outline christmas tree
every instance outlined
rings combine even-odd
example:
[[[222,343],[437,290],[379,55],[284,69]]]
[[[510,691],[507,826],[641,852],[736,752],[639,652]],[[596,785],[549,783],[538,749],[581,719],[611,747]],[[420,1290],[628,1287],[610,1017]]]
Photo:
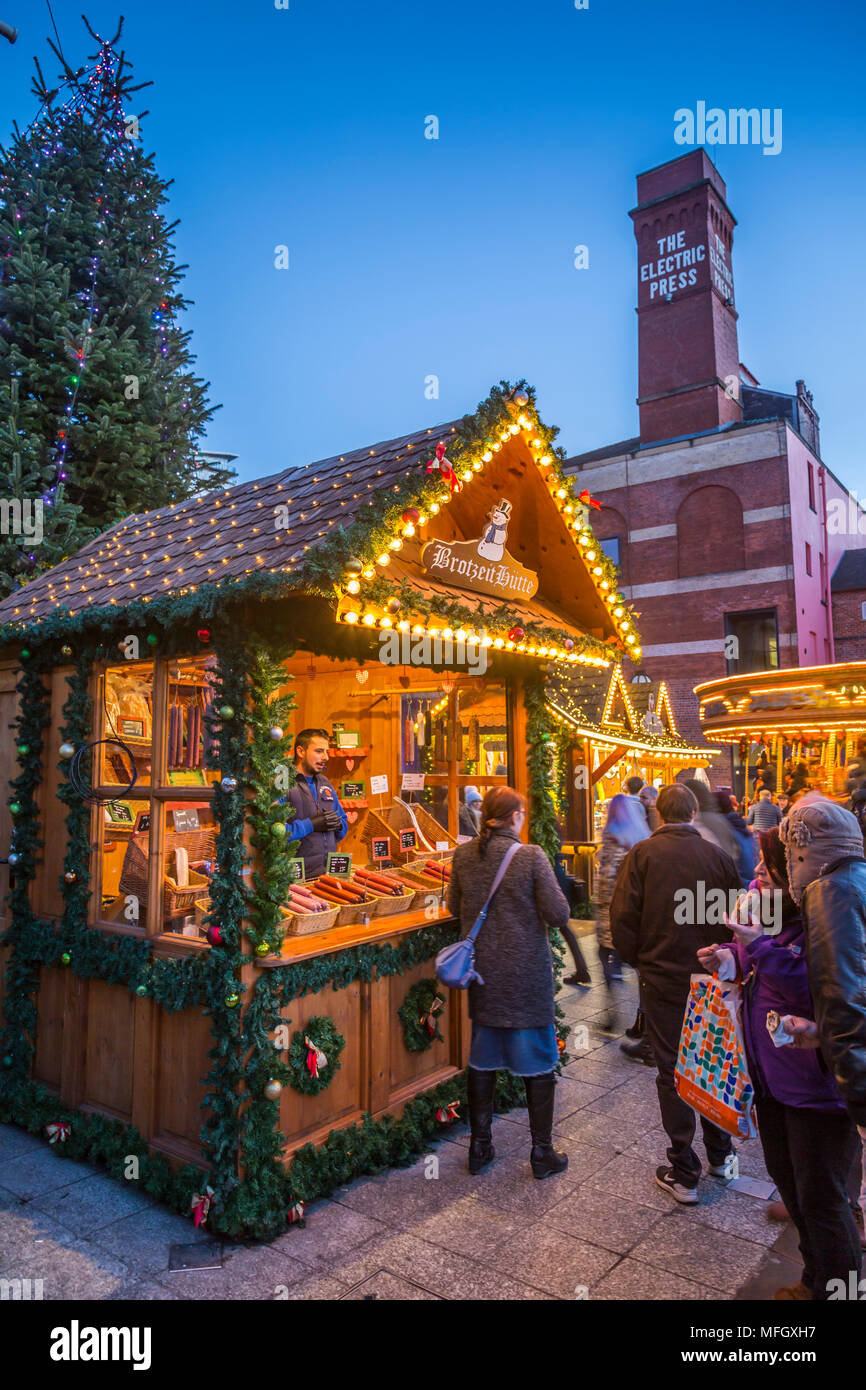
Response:
[[[59,87],[49,91],[37,59],[33,90],[41,106],[35,121],[22,133],[16,125],[9,148],[0,147],[0,465],[4,479],[0,521],[0,594],[49,567],[125,516],[185,499],[202,489],[197,463],[199,441],[214,410],[207,402],[208,384],[193,375],[189,338],[178,322],[188,302],[179,291],[184,268],[174,261],[173,224],[163,216],[170,183],[160,178],[142,144],[141,123],[148,112],[132,112],[133,95],[150,83],[132,85],[130,65],[117,47],[120,28],[111,40],[102,40],[84,20],[98,47],[83,68],[73,72],[54,43],[48,42],[62,66]],[[228,469],[207,468],[207,489],[221,487],[233,476]]]

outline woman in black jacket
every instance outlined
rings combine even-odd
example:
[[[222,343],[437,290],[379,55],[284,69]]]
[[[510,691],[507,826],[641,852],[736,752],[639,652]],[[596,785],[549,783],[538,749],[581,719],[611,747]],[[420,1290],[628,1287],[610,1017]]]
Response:
[[[497,1069],[506,1069],[525,1080],[532,1144],[530,1163],[535,1178],[545,1178],[567,1168],[567,1156],[555,1150],[551,1141],[558,1051],[554,1021],[554,977],[547,927],[561,927],[569,921],[569,906],[556,881],[550,862],[540,846],[522,844],[509,864],[476,942],[475,964],[484,985],[474,983],[468,992],[472,1034],[467,1084],[471,1135],[468,1171],[477,1175],[494,1157],[491,1132]],[[512,788],[500,786],[487,792],[482,807],[479,839],[457,846],[446,900],[449,910],[460,919],[464,935],[470,931],[484,905],[502,860],[511,847],[518,844],[525,817],[525,799]]]

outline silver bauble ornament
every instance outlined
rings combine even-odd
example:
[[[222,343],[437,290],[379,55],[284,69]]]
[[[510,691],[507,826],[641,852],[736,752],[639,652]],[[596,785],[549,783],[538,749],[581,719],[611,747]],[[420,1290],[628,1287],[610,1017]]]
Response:
[[[236,779],[232,777],[222,777],[220,784],[222,790],[228,793],[235,791],[238,784]]]
[[[264,1095],[268,1100],[275,1101],[280,1098],[282,1090],[282,1084],[278,1081],[273,1079],[269,1079],[264,1088]]]
[[[282,740],[284,736],[284,732],[282,728],[278,726],[272,726],[269,730],[269,736],[274,742],[278,742]]]
[[[60,745],[58,752],[61,759],[71,759],[74,755],[76,751],[74,745],[68,742],[65,742]]]

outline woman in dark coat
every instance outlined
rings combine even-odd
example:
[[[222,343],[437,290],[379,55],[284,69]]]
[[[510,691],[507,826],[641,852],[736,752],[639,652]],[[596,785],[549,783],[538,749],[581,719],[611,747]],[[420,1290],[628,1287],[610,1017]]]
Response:
[[[785,853],[777,827],[759,834],[762,860],[774,888],[781,896],[781,923],[774,919],[769,927],[731,924],[735,943],[698,950],[698,957],[706,971],[720,970],[724,956],[732,956],[736,976],[743,981],[743,1030],[749,1071],[755,1090],[759,1132],[768,1171],[797,1229],[805,1272],[796,1285],[777,1290],[774,1299],[826,1301],[830,1282],[859,1267],[859,1237],[848,1195],[850,1174],[858,1148],[857,1135],[837,1085],[816,1051],[805,1051],[789,1044],[776,1047],[768,1030],[768,1015],[814,1018],[808,974],[803,920],[790,892]],[[762,908],[762,919],[772,915]]]
[[[472,1036],[467,1083],[471,1137],[468,1170],[478,1174],[494,1157],[491,1132],[497,1070],[504,1069],[524,1078],[532,1141],[530,1163],[534,1177],[542,1179],[566,1169],[568,1160],[552,1146],[552,1131],[558,1051],[554,1020],[554,976],[547,927],[563,927],[569,920],[569,906],[558,885],[548,858],[539,846],[519,844],[525,817],[525,799],[512,788],[500,786],[488,791],[483,801],[479,839],[457,846],[446,900],[449,909],[460,921],[464,935],[469,933],[484,905],[502,860],[512,846],[521,845],[508,866],[476,941],[475,964],[484,985],[474,984],[468,989]]]

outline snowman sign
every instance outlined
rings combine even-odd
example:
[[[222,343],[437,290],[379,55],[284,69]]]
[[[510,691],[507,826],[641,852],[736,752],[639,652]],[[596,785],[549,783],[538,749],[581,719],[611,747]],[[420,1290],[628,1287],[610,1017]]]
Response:
[[[641,720],[641,726],[644,731],[651,734],[659,734],[664,733],[664,725],[655,708],[655,697],[651,692],[648,697],[648,708]]]
[[[477,550],[478,555],[485,559],[495,561],[501,561],[504,553],[508,524],[511,512],[511,503],[503,499],[488,512],[487,525],[483,536],[478,543]]]
[[[451,585],[493,595],[502,598],[531,598],[538,589],[538,575],[526,568],[509,553],[506,547],[508,529],[512,516],[512,502],[501,498],[488,512],[480,538],[463,541],[431,540],[422,549],[422,560],[426,573]]]

